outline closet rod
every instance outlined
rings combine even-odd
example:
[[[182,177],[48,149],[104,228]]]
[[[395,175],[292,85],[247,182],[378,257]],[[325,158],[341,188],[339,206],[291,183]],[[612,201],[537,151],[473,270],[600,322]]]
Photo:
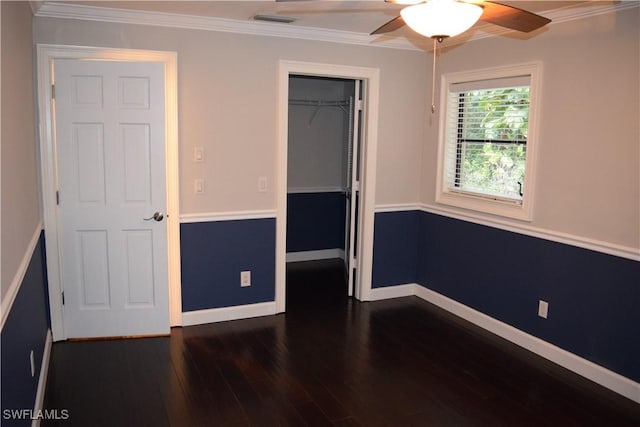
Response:
[[[344,107],[350,105],[350,100],[339,100],[333,101],[315,100],[289,99],[289,105],[294,105],[311,106],[315,107],[307,126],[310,127],[316,116],[321,107],[326,107],[337,106],[347,114],[349,114],[349,110]]]
[[[349,100],[337,100],[331,101],[321,100],[289,99],[289,104],[294,105],[320,106],[349,106]]]

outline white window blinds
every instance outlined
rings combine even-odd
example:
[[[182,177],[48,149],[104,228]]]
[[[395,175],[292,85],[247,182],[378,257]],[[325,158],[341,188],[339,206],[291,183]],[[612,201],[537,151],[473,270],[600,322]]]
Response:
[[[530,84],[531,75],[500,78],[453,83],[449,85],[445,126],[444,180],[447,191],[468,193],[475,196],[519,203],[523,200],[529,117]]]

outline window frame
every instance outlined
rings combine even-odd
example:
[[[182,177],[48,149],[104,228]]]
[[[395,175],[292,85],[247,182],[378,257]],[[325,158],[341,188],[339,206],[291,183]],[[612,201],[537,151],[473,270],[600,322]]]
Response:
[[[443,204],[459,208],[526,221],[532,221],[533,203],[535,193],[536,161],[539,110],[540,106],[540,86],[542,74],[542,62],[531,62],[523,64],[505,66],[469,71],[446,73],[441,76],[440,110],[438,144],[438,156],[436,186],[436,203]],[[447,115],[450,106],[448,104],[452,85],[465,83],[507,79],[529,75],[529,104],[528,133],[526,143],[525,175],[524,179],[522,200],[515,200],[469,192],[459,189],[449,189],[445,177],[447,168],[445,163],[447,146]]]

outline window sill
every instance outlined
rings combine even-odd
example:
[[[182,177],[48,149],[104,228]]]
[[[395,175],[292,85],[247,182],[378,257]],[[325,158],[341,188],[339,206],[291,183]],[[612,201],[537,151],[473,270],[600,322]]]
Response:
[[[532,205],[525,200],[521,202],[496,199],[458,192],[440,191],[436,196],[436,202],[440,204],[471,210],[480,213],[495,215],[523,221],[532,221]]]

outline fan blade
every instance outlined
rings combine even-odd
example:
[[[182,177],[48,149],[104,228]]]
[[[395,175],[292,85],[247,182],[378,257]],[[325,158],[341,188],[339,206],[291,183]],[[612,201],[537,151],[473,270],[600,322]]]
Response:
[[[397,17],[389,21],[370,33],[370,35],[374,35],[386,33],[391,32],[405,25],[404,19],[400,16]]]
[[[547,18],[522,9],[490,1],[469,1],[469,3],[477,4],[483,7],[483,11],[480,20],[511,29],[523,32],[530,32],[547,24],[552,21]]]

